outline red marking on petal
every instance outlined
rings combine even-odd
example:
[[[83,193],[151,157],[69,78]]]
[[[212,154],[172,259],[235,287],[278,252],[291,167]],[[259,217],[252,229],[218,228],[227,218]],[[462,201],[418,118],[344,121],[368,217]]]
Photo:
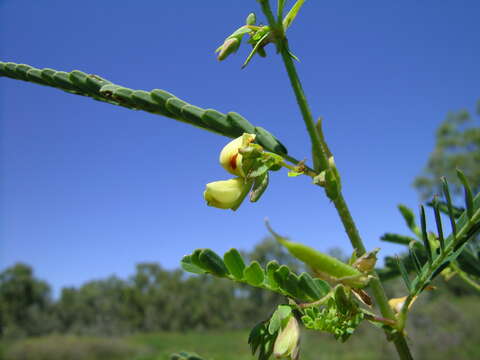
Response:
[[[230,161],[230,165],[233,170],[235,170],[237,167],[236,161],[238,154],[237,152],[236,154],[231,157]]]

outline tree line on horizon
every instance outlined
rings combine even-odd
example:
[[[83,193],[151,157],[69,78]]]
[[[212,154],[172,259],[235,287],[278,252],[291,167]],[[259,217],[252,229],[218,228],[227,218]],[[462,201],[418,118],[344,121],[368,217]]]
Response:
[[[53,299],[50,284],[35,277],[34,270],[28,264],[18,263],[0,272],[0,338],[17,338],[57,333],[66,333],[88,335],[119,335],[141,332],[199,330],[220,328],[233,329],[246,328],[259,318],[266,317],[273,305],[283,301],[281,296],[258,289],[235,285],[228,281],[217,281],[206,276],[191,276],[179,269],[167,270],[157,263],[137,263],[134,274],[126,279],[112,276],[99,280],[92,280],[79,287],[63,287],[57,300]],[[273,258],[279,258],[294,268],[301,266],[271,238],[266,238],[250,252],[245,254],[246,258],[265,264]]]

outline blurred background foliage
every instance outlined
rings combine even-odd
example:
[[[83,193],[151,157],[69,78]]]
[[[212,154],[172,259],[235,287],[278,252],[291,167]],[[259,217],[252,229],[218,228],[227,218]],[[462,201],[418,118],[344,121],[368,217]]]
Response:
[[[461,195],[462,189],[461,185],[455,173],[456,168],[462,169],[470,183],[473,192],[477,194],[480,190],[480,127],[478,121],[480,118],[480,98],[476,105],[476,116],[471,114],[468,110],[464,109],[454,112],[450,112],[438,128],[436,132],[435,147],[430,155],[426,166],[422,174],[415,178],[414,185],[424,200],[429,199],[435,194],[441,194],[441,184],[440,179],[443,175],[448,179],[451,189],[457,195]]]

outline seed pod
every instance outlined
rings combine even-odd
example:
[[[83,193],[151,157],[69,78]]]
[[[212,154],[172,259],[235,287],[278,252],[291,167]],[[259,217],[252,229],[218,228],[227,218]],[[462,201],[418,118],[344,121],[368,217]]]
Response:
[[[271,233],[291,254],[311,267],[313,270],[321,275],[324,274],[328,277],[336,279],[347,277],[361,276],[361,273],[357,269],[333,257],[302,244],[290,241],[276,233],[273,230],[267,222],[267,227]]]

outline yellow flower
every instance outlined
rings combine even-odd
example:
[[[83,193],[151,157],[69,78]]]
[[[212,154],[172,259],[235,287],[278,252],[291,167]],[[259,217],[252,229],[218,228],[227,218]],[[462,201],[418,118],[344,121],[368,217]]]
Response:
[[[297,321],[295,317],[291,316],[287,324],[279,333],[276,339],[273,352],[274,356],[278,359],[286,357],[289,359],[298,359],[299,349],[300,329]]]
[[[400,313],[402,309],[407,298],[407,296],[403,296],[405,297],[397,298],[393,298],[388,301],[388,302],[390,306],[395,312],[396,313]],[[413,304],[417,298],[417,296],[415,296],[410,303],[408,308],[410,309]]]
[[[222,150],[220,154],[219,160],[221,165],[230,173],[241,177],[245,177],[242,165],[242,156],[239,152],[239,149],[245,147],[249,144],[254,141],[256,135],[252,134],[244,133],[243,135],[233,140],[225,146]]]
[[[238,177],[233,179],[213,182],[207,184],[204,193],[204,198],[207,202],[207,205],[223,209],[229,209],[236,210],[240,205],[251,188],[251,182],[247,182],[242,178]]]

